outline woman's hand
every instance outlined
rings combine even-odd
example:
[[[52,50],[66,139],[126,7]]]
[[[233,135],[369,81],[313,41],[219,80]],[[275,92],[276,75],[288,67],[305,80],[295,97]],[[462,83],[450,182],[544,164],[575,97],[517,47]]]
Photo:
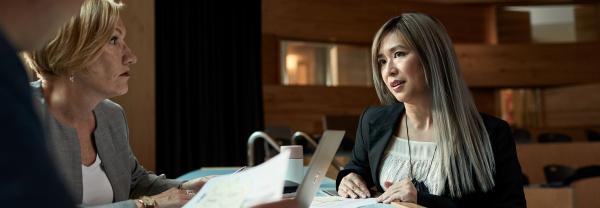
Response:
[[[197,192],[211,179],[217,176],[218,175],[210,175],[208,176],[202,177],[190,180],[186,182],[181,185],[181,189],[190,190]]]
[[[342,179],[338,188],[338,195],[343,196],[341,197],[360,198],[366,198],[370,197],[370,193],[366,184],[360,175],[359,175],[355,173],[351,173],[342,178]]]
[[[417,203],[417,191],[415,187],[412,183],[410,179],[407,178],[399,182],[394,183],[386,181],[384,184],[387,189],[382,195],[377,198],[378,202],[386,203],[390,203],[394,201],[408,202],[413,203]]]
[[[157,195],[151,196],[156,202],[159,208],[164,208],[181,207],[191,199],[195,194],[195,192],[191,190],[183,190],[175,188],[172,188],[168,190],[161,193]]]

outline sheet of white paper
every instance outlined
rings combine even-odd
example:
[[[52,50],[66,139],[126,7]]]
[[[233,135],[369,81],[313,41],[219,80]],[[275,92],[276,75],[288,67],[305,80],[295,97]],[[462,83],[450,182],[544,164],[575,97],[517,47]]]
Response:
[[[376,198],[356,199],[352,199],[336,196],[324,196],[322,197],[315,197],[313,201],[310,206],[312,208],[351,208],[365,206],[375,204],[377,203]]]
[[[183,208],[194,208],[247,207],[263,203],[275,201],[281,199],[284,183],[285,172],[287,169],[289,154],[289,150],[280,154],[258,166],[250,168],[244,171],[238,173],[216,177],[207,182],[203,187]]]

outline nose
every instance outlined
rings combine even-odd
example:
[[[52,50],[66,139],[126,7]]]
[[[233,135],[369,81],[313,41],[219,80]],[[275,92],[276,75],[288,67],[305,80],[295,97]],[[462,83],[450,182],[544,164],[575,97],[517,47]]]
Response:
[[[131,50],[126,44],[124,47],[123,65],[131,65],[137,63],[137,57]]]
[[[387,67],[387,75],[391,76],[395,76],[398,72],[398,70],[394,63],[391,61],[387,63],[385,67]]]

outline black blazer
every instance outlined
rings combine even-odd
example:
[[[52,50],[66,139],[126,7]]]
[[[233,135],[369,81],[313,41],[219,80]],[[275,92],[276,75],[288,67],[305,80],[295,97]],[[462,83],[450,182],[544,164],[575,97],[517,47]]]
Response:
[[[523,189],[521,168],[517,156],[515,143],[511,135],[511,130],[506,122],[492,116],[481,114],[484,123],[490,138],[494,155],[496,170],[494,177],[495,187],[486,193],[478,192],[467,194],[460,198],[451,198],[446,190],[441,196],[418,193],[418,204],[429,207],[526,207]],[[352,159],[337,176],[336,187],[338,187],[342,178],[348,174],[353,172],[360,175],[365,181],[368,187],[376,187],[379,192],[384,192],[379,183],[379,175],[378,171],[384,151],[405,109],[403,104],[393,104],[395,105],[373,107],[367,108],[361,115],[357,131],[355,144],[352,154]]]

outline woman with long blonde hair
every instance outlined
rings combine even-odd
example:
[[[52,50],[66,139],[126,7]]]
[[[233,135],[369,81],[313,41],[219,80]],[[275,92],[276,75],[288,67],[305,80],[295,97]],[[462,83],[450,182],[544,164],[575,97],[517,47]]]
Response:
[[[377,198],[380,202],[402,201],[416,203],[429,207],[491,207],[495,206],[512,207],[525,207],[525,201],[521,179],[522,175],[510,129],[507,123],[497,118],[478,113],[468,88],[462,77],[459,65],[450,39],[442,24],[434,18],[420,13],[405,13],[386,22],[375,35],[372,47],[372,65],[374,85],[382,106],[367,108],[361,115],[351,161],[337,177],[338,194],[345,197],[363,198],[372,196],[370,189],[384,193]]]

